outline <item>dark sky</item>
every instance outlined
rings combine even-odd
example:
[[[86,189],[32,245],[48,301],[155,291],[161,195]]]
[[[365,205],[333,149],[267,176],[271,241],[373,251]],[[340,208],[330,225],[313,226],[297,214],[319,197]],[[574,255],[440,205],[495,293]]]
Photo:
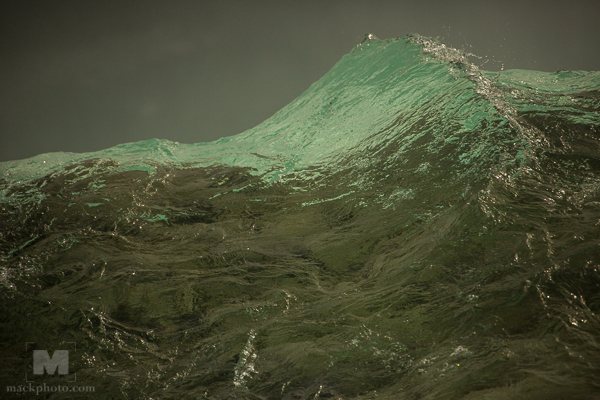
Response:
[[[445,43],[488,58],[486,69],[516,68],[552,71],[563,69],[600,70],[600,1],[309,1],[255,1],[99,0],[55,1],[1,0],[0,5],[0,161],[24,158],[47,152],[62,151],[84,152],[100,150],[117,144],[154,138],[162,138],[187,143],[208,141],[242,132],[265,120],[300,94],[323,75],[370,32],[381,38],[402,37],[410,33],[443,38]]]

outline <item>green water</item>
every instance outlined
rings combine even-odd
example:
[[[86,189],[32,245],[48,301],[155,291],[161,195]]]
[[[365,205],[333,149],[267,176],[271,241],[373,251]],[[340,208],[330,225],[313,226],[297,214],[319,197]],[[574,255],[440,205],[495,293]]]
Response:
[[[0,163],[0,255],[2,398],[77,398],[77,394],[45,393],[38,396],[5,392],[5,386],[23,384],[32,371],[31,349],[62,349],[76,343],[68,362],[80,385],[95,386],[93,398],[116,399],[600,399],[600,241],[600,72],[480,71],[465,54],[428,38],[412,36],[393,40],[366,39],[296,100],[254,129],[215,142],[184,145],[162,140],[132,143],[90,154],[49,153],[25,160]],[[65,375],[34,376],[35,383],[64,384]]]

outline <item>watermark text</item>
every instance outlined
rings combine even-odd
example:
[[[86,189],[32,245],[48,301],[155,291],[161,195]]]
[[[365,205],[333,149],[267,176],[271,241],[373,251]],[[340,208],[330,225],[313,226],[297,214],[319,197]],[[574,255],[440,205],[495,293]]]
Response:
[[[34,393],[38,395],[42,393],[55,393],[60,392],[62,393],[67,392],[71,393],[76,392],[95,392],[95,386],[90,386],[76,385],[72,386],[64,385],[47,385],[44,383],[35,385],[30,383],[27,385],[23,385],[7,386],[5,390],[9,393]]]

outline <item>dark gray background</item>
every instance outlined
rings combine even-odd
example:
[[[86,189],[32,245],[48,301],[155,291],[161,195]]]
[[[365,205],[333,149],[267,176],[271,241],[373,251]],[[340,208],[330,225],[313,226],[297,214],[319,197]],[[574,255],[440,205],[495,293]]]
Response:
[[[121,143],[154,138],[163,138],[186,143],[208,141],[242,132],[265,120],[300,94],[323,75],[370,32],[384,39],[412,33],[442,38],[446,44],[466,49],[489,60],[484,69],[516,68],[552,71],[563,69],[600,70],[600,1],[306,1],[154,1],[103,0],[53,1],[3,0],[0,4],[0,161],[24,158],[45,152],[62,151],[82,152],[99,150]]]

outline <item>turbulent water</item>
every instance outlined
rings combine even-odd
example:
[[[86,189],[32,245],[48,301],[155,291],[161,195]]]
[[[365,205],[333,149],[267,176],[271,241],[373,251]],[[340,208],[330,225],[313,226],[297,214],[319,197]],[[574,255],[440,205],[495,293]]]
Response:
[[[549,73],[520,70],[485,72],[470,61],[471,56],[428,38],[415,35],[387,41],[369,36],[291,104],[254,129],[211,143],[186,144],[155,140],[120,145],[102,152],[83,154],[56,153],[0,164],[0,256],[2,396],[15,396],[4,387],[25,384],[26,379],[49,385],[66,385],[66,375],[32,375],[32,349],[69,349],[69,377],[75,373],[77,384],[95,387],[94,399],[600,399],[600,72],[564,71]],[[65,394],[46,392],[36,396],[23,392],[20,397],[59,398]]]

